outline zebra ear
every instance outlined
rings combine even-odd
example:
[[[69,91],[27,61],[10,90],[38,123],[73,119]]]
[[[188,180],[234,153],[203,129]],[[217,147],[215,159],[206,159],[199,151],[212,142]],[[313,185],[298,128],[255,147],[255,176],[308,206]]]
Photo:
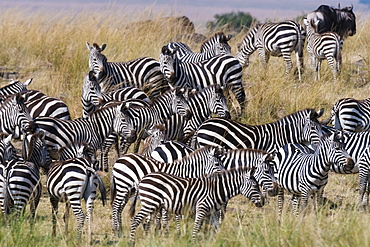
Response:
[[[226,41],[230,41],[231,37],[232,39],[232,34],[230,34],[226,37]]]
[[[106,48],[106,44],[103,44],[100,49],[100,53],[101,52]]]
[[[323,114],[324,112],[324,108],[323,108],[317,112],[317,118],[320,118]]]
[[[27,86],[32,82],[33,78],[31,78],[27,80],[22,84],[26,86]]]
[[[310,24],[308,20],[305,18],[303,20],[304,24],[308,26]]]
[[[4,143],[7,144],[9,144],[11,142],[12,138],[12,134],[9,135],[4,139]]]
[[[88,44],[90,43],[86,42],[86,44],[87,48],[90,52],[93,47]]]

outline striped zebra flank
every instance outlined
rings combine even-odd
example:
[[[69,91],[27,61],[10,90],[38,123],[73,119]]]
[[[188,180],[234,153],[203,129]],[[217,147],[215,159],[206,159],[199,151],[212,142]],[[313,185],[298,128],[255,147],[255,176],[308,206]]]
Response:
[[[264,69],[269,61],[270,56],[282,56],[286,66],[286,76],[291,71],[292,67],[291,52],[295,52],[299,78],[301,81],[301,66],[303,69],[303,51],[305,39],[305,31],[299,24],[292,20],[275,23],[268,22],[263,24],[258,24],[253,28],[251,29],[238,46],[238,52],[236,57],[242,65],[248,67],[249,63],[249,57],[256,49],[260,56]]]
[[[104,207],[106,198],[106,190],[100,177],[95,170],[91,168],[91,164],[86,158],[75,158],[64,161],[56,162],[51,166],[47,176],[47,186],[50,197],[50,201],[52,206],[53,226],[52,235],[56,236],[56,215],[58,211],[58,202],[66,202],[66,215],[68,218],[70,208],[71,208],[77,220],[77,229],[76,234],[79,239],[81,235],[85,219],[88,225],[88,232],[89,242],[91,242],[91,220],[98,187],[101,195],[101,199]],[[82,209],[81,201],[82,197],[86,203],[86,216]],[[68,219],[65,219],[65,225],[66,234],[68,231]]]
[[[94,151],[98,150],[102,145],[106,138],[112,133],[116,133],[129,141],[133,141],[136,137],[135,131],[127,114],[127,110],[124,103],[117,103],[93,112],[88,118],[82,118],[71,120],[65,120],[48,117],[38,117],[33,122],[34,128],[44,131],[46,136],[46,143],[50,151],[55,150],[55,151],[59,148],[74,142],[88,143]]]
[[[323,59],[326,59],[332,71],[334,79],[334,83],[336,82],[337,74],[340,74],[340,67],[342,62],[341,47],[342,47],[341,42],[339,35],[333,32],[327,32],[318,34],[314,28],[314,26],[317,26],[317,23],[313,23],[313,19],[310,22],[306,19],[304,19],[304,23],[306,28],[307,36],[307,50],[310,55],[311,64],[314,71],[315,76],[315,80],[320,80],[320,73],[321,63]]]
[[[279,149],[275,158],[277,170],[277,179],[279,184],[278,203],[278,219],[280,222],[284,198],[284,190],[293,194],[293,212],[298,215],[300,203],[303,210],[306,208],[310,196],[313,195],[316,199],[318,204],[322,204],[322,197],[324,188],[328,181],[328,175],[330,167],[333,163],[343,167],[347,170],[351,170],[354,166],[354,162],[345,149],[341,133],[331,133],[322,137],[319,144],[314,152],[307,152],[307,147],[297,144],[290,143],[284,146]]]
[[[335,129],[342,130],[351,132],[370,131],[370,99],[357,100],[353,98],[344,98],[337,101],[334,105],[331,111],[331,117],[321,123],[326,124],[331,122]]]
[[[318,143],[319,138],[322,134],[320,125],[317,119],[323,115],[323,109],[317,112],[313,109],[305,109],[286,116],[275,122],[261,125],[248,125],[235,121],[223,118],[212,118],[207,120],[198,128],[193,137],[190,147],[201,147],[207,145],[222,147],[229,150],[248,148],[262,150],[269,152],[277,151],[279,147],[289,143],[310,143],[314,144]]]
[[[263,206],[263,198],[256,181],[253,177],[254,169],[232,169],[197,178],[182,178],[162,172],[151,173],[145,176],[139,183],[137,195],[134,202],[131,207],[130,213],[132,217],[131,224],[130,237],[131,243],[135,243],[135,235],[136,229],[145,217],[154,213],[162,208],[168,213],[173,213],[177,215],[183,215],[186,211],[195,216],[194,226],[192,236],[192,242],[194,243],[203,221],[208,216],[220,210],[222,206],[235,196],[241,194],[248,198],[258,207]],[[139,212],[134,217],[135,211],[134,211],[137,197],[139,197],[142,206]]]
[[[119,158],[113,166],[111,180],[111,194],[113,229],[116,235],[119,235],[122,230],[122,211],[131,196],[133,196],[138,184],[144,175],[159,171],[183,177],[198,177],[206,174],[210,174],[224,169],[220,165],[217,157],[216,156],[216,148],[212,147],[206,147],[196,151],[180,160],[170,163],[163,163],[142,155],[132,153],[126,154]]]

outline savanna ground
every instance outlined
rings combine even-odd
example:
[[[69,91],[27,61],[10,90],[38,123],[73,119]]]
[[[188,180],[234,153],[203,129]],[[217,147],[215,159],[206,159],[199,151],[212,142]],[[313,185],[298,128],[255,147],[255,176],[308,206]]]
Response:
[[[161,14],[153,15],[150,10],[133,19],[113,9],[102,13],[84,12],[78,14],[37,12],[18,9],[1,10],[0,21],[0,64],[5,72],[18,71],[20,81],[35,78],[29,88],[41,91],[50,96],[61,98],[68,105],[73,118],[80,117],[82,112],[80,100],[83,78],[88,71],[88,51],[84,42],[103,44],[108,45],[104,53],[110,61],[127,61],[143,56],[158,58],[161,47],[181,33],[181,27],[163,20]],[[270,198],[268,204],[261,208],[256,208],[243,197],[236,197],[230,201],[227,215],[218,233],[201,233],[199,245],[208,246],[370,246],[369,214],[357,211],[356,207],[358,176],[331,174],[324,195],[330,202],[315,213],[309,210],[302,216],[295,218],[290,211],[287,202],[281,224],[277,224],[277,198]],[[347,39],[344,44],[342,72],[336,84],[332,83],[332,74],[324,60],[320,81],[314,81],[307,54],[305,54],[305,71],[302,82],[297,81],[297,75],[284,76],[285,67],[282,58],[271,58],[266,71],[263,70],[257,54],[252,55],[250,66],[244,70],[244,80],[248,103],[243,114],[236,120],[250,124],[262,124],[272,122],[286,115],[305,108],[325,109],[324,119],[329,118],[331,106],[340,98],[349,97],[360,99],[368,98],[370,90],[369,83],[369,22],[364,18],[357,23],[358,27],[356,35]],[[69,233],[65,235],[63,217],[64,205],[60,203],[57,237],[51,237],[51,206],[44,187],[44,194],[37,210],[36,224],[31,229],[27,219],[28,207],[25,217],[6,228],[2,217],[0,217],[0,245],[5,246],[82,246],[89,245],[84,235],[80,241],[75,239],[76,220],[71,216]],[[123,214],[123,238],[119,239],[114,238],[111,228],[111,209],[109,204],[103,208],[101,201],[96,200],[92,227],[93,235],[93,246],[124,246],[128,244],[128,237],[130,220],[127,205]],[[137,232],[137,246],[189,246],[191,237],[192,220],[183,222],[181,237],[175,234],[173,221],[169,236],[158,236],[151,232],[146,237],[140,227]],[[230,42],[232,53],[236,54],[236,44],[241,41],[245,33],[235,35]],[[134,26],[128,23],[146,21],[150,16],[154,21]],[[194,51],[199,49],[200,44],[188,43]],[[229,105],[234,110],[236,106],[235,100],[231,99]],[[107,187],[109,187],[109,173],[104,178]],[[116,160],[113,154],[111,164]],[[45,185],[45,175],[41,178]],[[3,80],[5,86],[8,80]]]

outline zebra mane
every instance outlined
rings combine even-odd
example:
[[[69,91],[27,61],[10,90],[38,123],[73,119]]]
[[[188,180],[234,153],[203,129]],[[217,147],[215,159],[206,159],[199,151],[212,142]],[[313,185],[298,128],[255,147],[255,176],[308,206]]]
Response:
[[[212,43],[212,41],[216,41],[220,43],[223,43],[228,44],[228,42],[231,38],[231,35],[226,36],[224,33],[225,32],[218,32],[203,42],[201,46],[201,51],[203,50],[204,46],[205,46],[209,43]]]
[[[263,155],[268,154],[269,154],[269,153],[263,150],[248,148],[244,148],[246,149],[238,149],[228,150],[225,152],[221,152],[220,155],[231,155],[237,153],[255,153]]]
[[[312,108],[305,108],[307,109],[300,110],[298,111],[285,116],[276,121],[276,123],[283,122],[284,122],[288,119],[294,118],[294,116],[305,114],[311,113],[310,117],[312,121],[313,120],[316,120],[317,122],[317,119],[319,116],[316,111]]]
[[[216,93],[221,93],[222,95],[223,91],[223,87],[221,87],[221,86],[217,84],[212,84],[214,85],[210,85],[198,91],[192,92],[194,91],[190,91],[189,94],[189,98],[195,97],[195,96],[212,89],[213,88]]]
[[[240,167],[238,168],[232,168],[227,170],[223,170],[218,172],[215,172],[211,174],[206,175],[202,176],[204,177],[211,180],[216,179],[223,177],[223,178],[228,177],[228,178],[233,177],[234,174],[245,173],[252,169],[254,170],[256,168],[249,168],[245,167],[241,168]],[[253,174],[254,172],[254,171],[250,173]]]
[[[178,162],[182,162],[184,161],[194,159],[192,158],[198,156],[203,153],[208,153],[210,149],[215,149],[215,153],[216,152],[217,148],[213,146],[207,145],[201,148],[199,148],[195,150],[188,155],[184,157],[180,160],[174,162],[174,163]]]

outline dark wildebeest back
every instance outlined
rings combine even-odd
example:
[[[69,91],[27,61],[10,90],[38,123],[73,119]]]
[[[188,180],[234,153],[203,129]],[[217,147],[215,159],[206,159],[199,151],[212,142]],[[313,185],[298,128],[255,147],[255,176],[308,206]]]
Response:
[[[312,12],[307,15],[308,20],[314,19],[313,23],[319,20],[318,26],[314,28],[316,28],[317,33],[322,33],[330,31],[335,32],[343,39],[349,36],[353,36],[356,32],[356,18],[353,12],[353,7],[351,6],[345,7],[341,9],[339,8],[335,8],[325,5],[320,5],[316,10]]]

